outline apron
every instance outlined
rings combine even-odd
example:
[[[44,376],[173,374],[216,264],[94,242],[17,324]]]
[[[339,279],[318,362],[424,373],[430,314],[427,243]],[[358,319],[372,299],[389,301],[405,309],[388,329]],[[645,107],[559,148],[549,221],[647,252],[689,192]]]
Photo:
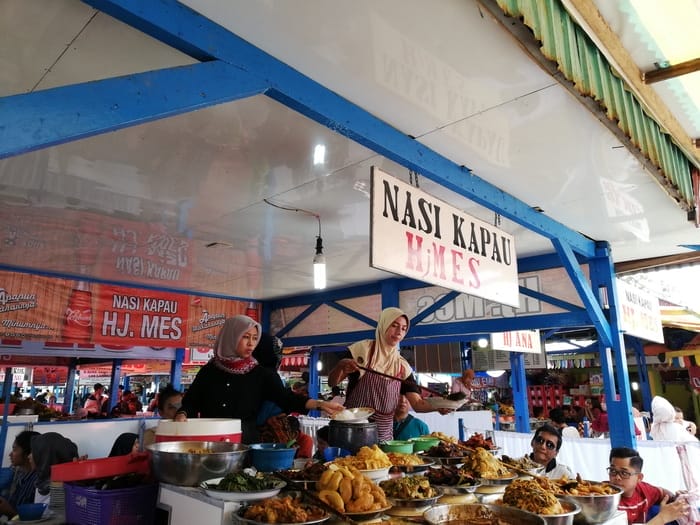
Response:
[[[368,420],[376,423],[379,442],[393,440],[393,423],[394,413],[400,397],[401,382],[374,374],[365,372],[348,395],[345,404],[346,408],[371,407],[376,411]],[[399,376],[403,374],[403,366],[400,371]],[[372,368],[370,363],[367,368]]]

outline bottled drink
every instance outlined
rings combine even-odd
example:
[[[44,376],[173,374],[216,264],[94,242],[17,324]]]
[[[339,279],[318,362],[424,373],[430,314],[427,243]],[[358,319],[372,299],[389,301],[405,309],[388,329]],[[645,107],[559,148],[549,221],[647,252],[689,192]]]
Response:
[[[249,302],[245,312],[245,315],[257,322],[259,322],[258,308],[257,307],[253,301]]]
[[[92,337],[92,295],[87,282],[83,281],[77,281],[69,297],[68,303],[66,308],[62,333],[62,340],[69,342],[77,342],[82,343],[91,341]]]
[[[583,417],[583,437],[590,437],[590,422],[587,417]]]

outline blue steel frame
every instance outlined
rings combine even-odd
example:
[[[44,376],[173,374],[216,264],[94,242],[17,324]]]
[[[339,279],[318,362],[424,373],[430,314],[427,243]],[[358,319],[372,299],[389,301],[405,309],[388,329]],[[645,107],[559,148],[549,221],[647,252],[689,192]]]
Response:
[[[496,320],[411,327],[411,339],[435,337],[463,339],[466,334],[533,328],[550,328],[594,325],[605,348],[612,348],[616,364],[624,350],[616,315],[606,316],[579,266],[579,262],[589,262],[598,282],[607,287],[613,282],[614,274],[609,253],[597,244],[484,181],[467,169],[442,156],[213,22],[174,0],[82,0],[88,4],[195,58],[200,63],[0,98],[0,158],[7,157],[259,94],[263,94],[445,187],[551,240],[558,255],[519,261],[520,272],[539,266],[550,267],[564,265],[586,308],[569,308],[565,313],[509,319],[506,327],[503,320]],[[306,338],[286,338],[286,344],[320,345],[372,336],[374,328],[349,334],[336,334]],[[398,294],[404,284],[403,280],[390,279],[365,288],[381,294],[382,307],[398,304]],[[634,446],[635,440],[629,423],[611,434],[613,446]],[[297,300],[297,304],[312,305],[307,312],[325,302],[336,308],[329,294],[315,294]],[[628,387],[625,366],[618,369],[617,387],[607,386],[606,394]],[[614,409],[616,415],[630,408],[628,395],[623,395]],[[269,311],[290,302],[278,302],[263,309],[264,326],[269,327]],[[612,362],[605,356],[606,378],[613,380]],[[519,377],[522,372],[522,361],[515,357],[513,363]],[[515,401],[517,407],[524,407],[522,393]],[[515,425],[519,431],[528,432],[529,426]],[[356,298],[363,287],[352,287]],[[614,296],[614,287],[608,287],[608,296]],[[535,296],[534,292],[521,289],[522,293]]]

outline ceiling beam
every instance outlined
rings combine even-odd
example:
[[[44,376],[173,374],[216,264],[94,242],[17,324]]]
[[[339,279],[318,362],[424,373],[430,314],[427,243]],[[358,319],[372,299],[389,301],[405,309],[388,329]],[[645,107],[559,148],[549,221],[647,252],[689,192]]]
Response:
[[[657,69],[643,73],[642,78],[643,82],[648,85],[654,83],[681,76],[695,72],[700,71],[700,58],[696,58],[691,60],[674,65]]]

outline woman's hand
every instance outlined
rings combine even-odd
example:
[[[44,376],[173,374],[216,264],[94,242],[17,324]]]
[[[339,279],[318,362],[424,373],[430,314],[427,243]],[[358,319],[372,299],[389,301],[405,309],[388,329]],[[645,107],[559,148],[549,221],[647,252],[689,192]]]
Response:
[[[344,410],[346,408],[341,404],[330,401],[319,400],[309,399],[306,404],[307,410],[320,410],[332,416]]]
[[[348,358],[344,358],[339,361],[331,371],[328,376],[328,384],[332,387],[336,386],[349,375],[360,370],[354,359]]]
[[[360,369],[354,359],[346,358],[340,361],[339,364],[342,368],[341,367],[342,371],[346,376],[359,371]]]

